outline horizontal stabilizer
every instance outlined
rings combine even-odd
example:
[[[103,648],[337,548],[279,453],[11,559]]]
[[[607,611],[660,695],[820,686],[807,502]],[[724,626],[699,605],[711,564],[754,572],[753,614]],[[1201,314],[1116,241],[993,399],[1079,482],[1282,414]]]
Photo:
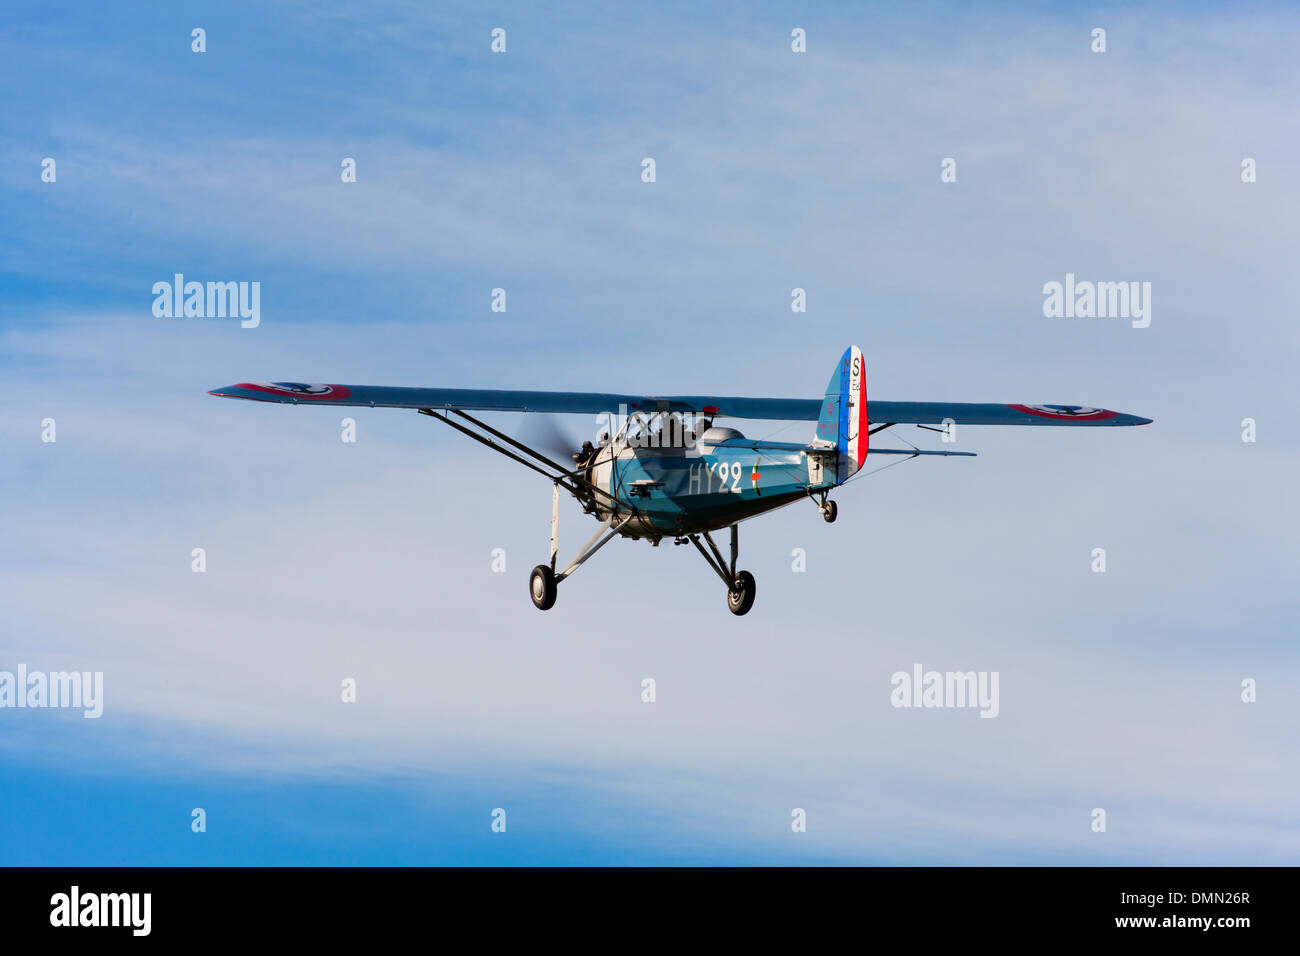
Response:
[[[837,446],[821,444],[808,444],[780,442],[758,439],[734,438],[718,442],[713,446],[734,449],[741,448],[771,455],[780,455],[800,452],[827,456],[838,455]],[[898,449],[877,448],[872,445],[865,454],[951,456],[974,457],[978,453],[941,450]]]
[[[937,450],[899,449],[886,449],[871,447],[866,454],[873,455],[881,454],[888,455],[899,455],[914,456],[918,455],[975,457],[978,453]]]

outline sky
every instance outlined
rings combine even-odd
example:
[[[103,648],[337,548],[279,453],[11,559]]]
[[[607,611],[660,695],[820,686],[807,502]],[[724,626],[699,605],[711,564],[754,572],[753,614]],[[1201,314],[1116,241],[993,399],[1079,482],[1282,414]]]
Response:
[[[0,36],[0,369],[7,394],[0,420],[0,670],[103,672],[105,712],[0,708],[0,864],[1284,864],[1297,862],[1297,552],[1296,299],[1299,12],[1283,4],[738,5],[262,4],[49,4],[10,11]],[[527,572],[549,555],[550,490],[541,479],[409,411],[290,408],[215,399],[208,389],[251,380],[816,398],[849,343],[865,351],[869,396],[885,400],[1089,403],[1155,419],[1135,429],[960,428],[955,447],[912,427],[893,440],[980,453],[977,459],[913,459],[840,490],[835,525],[799,504],[742,526],[741,562],[759,582],[753,611],[733,618],[714,576],[691,550],[618,540],[580,570],[544,615],[527,600]],[[999,712],[892,707],[891,674],[923,669],[999,673]],[[1043,285],[1078,279],[1151,282],[1151,322],[1044,316]],[[260,322],[154,316],[154,282],[187,279],[260,282]],[[810,438],[812,423],[732,422],[753,437]],[[570,553],[595,527],[566,501],[559,546]],[[562,426],[585,438],[597,423],[573,416]],[[357,441],[341,441],[342,417],[356,418]]]

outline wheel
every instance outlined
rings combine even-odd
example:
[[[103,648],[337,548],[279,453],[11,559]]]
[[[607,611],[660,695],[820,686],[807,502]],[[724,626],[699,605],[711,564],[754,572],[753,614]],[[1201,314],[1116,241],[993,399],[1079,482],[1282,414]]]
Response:
[[[727,600],[728,606],[732,613],[738,616],[746,614],[751,608],[754,602],[756,587],[755,579],[750,572],[741,570],[738,574],[732,588],[729,590]]]
[[[822,516],[827,523],[832,523],[836,520],[838,511],[836,502],[832,500],[826,502],[825,510],[823,511]]]
[[[539,565],[533,569],[530,578],[530,595],[535,606],[542,610],[548,610],[555,604],[558,589],[553,572],[548,565]]]

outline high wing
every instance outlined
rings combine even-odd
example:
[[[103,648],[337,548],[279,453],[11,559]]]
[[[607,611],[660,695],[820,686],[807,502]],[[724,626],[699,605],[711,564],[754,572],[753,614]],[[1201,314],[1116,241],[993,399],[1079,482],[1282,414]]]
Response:
[[[675,411],[753,419],[816,420],[821,406],[819,400],[797,399],[733,398],[706,396],[651,396],[608,393],[371,386],[322,385],[285,382],[244,383],[210,391],[211,395],[271,402],[360,406],[552,413],[593,414],[618,411],[621,405],[629,412]]]
[[[950,419],[957,425],[1091,425],[1122,426],[1150,424],[1152,419],[1090,406],[1050,404],[1013,404],[868,401],[869,420],[873,423],[888,423],[940,425]]]
[[[818,420],[822,405],[822,400],[708,396],[653,396],[607,393],[332,385],[285,382],[240,383],[208,392],[216,396],[278,403],[550,413],[595,414],[618,411],[621,405],[629,412],[695,412],[712,416],[770,420]],[[947,419],[957,424],[986,425],[1147,425],[1151,419],[1089,406],[868,401],[869,420],[873,423],[942,425]]]

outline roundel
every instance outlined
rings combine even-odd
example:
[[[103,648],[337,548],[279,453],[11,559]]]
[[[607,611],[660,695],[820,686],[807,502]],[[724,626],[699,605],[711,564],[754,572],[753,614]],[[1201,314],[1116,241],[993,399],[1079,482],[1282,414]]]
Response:
[[[1118,413],[1104,409],[1094,407],[1078,405],[1048,404],[1038,404],[1032,405],[1014,404],[1009,407],[1026,413],[1042,417],[1062,419],[1074,419],[1095,420],[1116,417]]]
[[[310,384],[289,382],[261,383],[246,383],[243,387],[265,392],[284,395],[302,399],[315,400],[329,399],[334,400],[347,398],[351,393],[347,386],[323,384]]]

